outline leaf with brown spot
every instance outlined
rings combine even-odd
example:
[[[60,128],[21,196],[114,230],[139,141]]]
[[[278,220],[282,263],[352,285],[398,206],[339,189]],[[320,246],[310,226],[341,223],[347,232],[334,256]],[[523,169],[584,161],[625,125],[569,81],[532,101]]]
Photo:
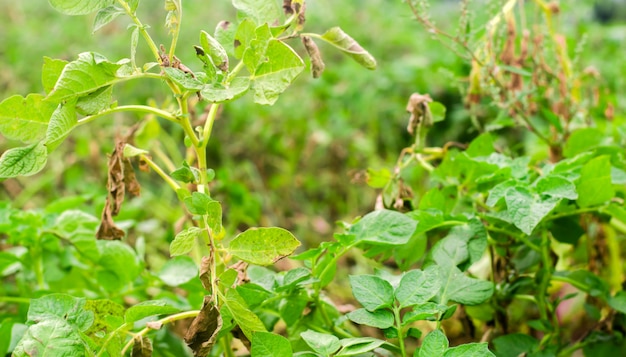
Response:
[[[140,337],[142,338],[136,337],[134,341],[133,347],[131,353],[131,357],[151,357],[153,352],[153,347],[150,339],[144,336]]]
[[[213,259],[213,253],[209,256],[203,256],[201,261],[199,278],[203,286],[207,291],[211,292],[211,263]]]
[[[125,236],[125,232],[116,226],[112,218],[111,214],[111,209],[110,204],[108,196],[103,210],[101,219],[101,223],[98,230],[96,235],[97,239],[102,240],[119,240]]]
[[[222,319],[218,309],[214,304],[211,296],[205,296],[202,308],[198,316],[194,319],[185,336],[184,339],[187,344],[193,351],[196,357],[205,356],[210,352],[217,339],[217,335],[222,327]]]
[[[374,70],[377,65],[376,61],[372,55],[367,51],[355,40],[338,27],[333,27],[326,32],[321,36],[319,38],[327,42],[337,48],[363,66],[368,69]]]

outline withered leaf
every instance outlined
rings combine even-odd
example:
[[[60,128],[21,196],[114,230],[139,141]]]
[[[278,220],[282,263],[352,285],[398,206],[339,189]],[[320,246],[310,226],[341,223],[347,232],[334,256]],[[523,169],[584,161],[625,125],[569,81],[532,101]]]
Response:
[[[418,93],[413,93],[410,97],[406,109],[410,114],[410,118],[407,130],[410,134],[415,134],[416,128],[420,125],[429,126],[433,125],[432,119],[432,115],[428,106],[428,103],[432,102],[432,100],[428,94],[424,95]]]
[[[222,327],[222,319],[218,309],[214,304],[211,296],[205,296],[202,308],[198,316],[193,321],[184,337],[184,339],[187,344],[193,351],[196,357],[205,356],[210,352],[217,339],[217,335]]]
[[[133,347],[131,353],[131,357],[151,357],[153,352],[153,347],[150,339],[144,336],[140,337],[142,338],[136,337],[134,341]]]
[[[124,178],[125,190],[129,192],[131,196],[136,197],[140,195],[141,188],[139,183],[136,178],[133,167],[131,163],[129,158],[124,158]]]
[[[203,286],[207,291],[211,292],[211,263],[213,259],[213,255],[212,252],[210,256],[203,256],[201,261],[199,278]]]
[[[108,168],[107,188],[111,199],[111,212],[112,216],[116,216],[119,212],[124,199],[125,191],[124,175],[123,150],[125,143],[124,141],[118,139],[113,152],[109,159]]]
[[[315,42],[308,36],[302,36],[301,38],[307,52],[311,60],[311,71],[313,78],[319,78],[324,70],[325,69],[325,65],[322,59],[320,51]]]
[[[111,210],[109,198],[108,197],[102,213],[101,222],[99,228],[96,235],[97,239],[104,240],[119,240],[125,236],[125,232],[116,226],[112,218],[111,214]]]

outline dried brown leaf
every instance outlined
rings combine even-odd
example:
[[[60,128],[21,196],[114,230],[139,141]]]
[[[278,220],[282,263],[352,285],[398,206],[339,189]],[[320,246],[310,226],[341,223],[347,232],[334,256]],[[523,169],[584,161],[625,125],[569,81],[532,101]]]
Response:
[[[428,105],[432,101],[431,97],[427,94],[423,95],[418,93],[415,93],[410,96],[406,109],[410,114],[410,118],[409,123],[407,127],[407,131],[411,134],[415,134],[417,127],[422,124],[426,126],[432,126],[432,119]]]
[[[218,309],[214,304],[211,296],[205,296],[203,305],[201,310],[197,317],[194,319],[185,336],[184,337],[186,343],[193,351],[196,357],[205,356],[210,352],[217,339],[217,336],[222,326],[222,319]]]
[[[112,218],[112,215],[109,198],[108,197],[103,210],[101,219],[101,223],[98,230],[96,235],[97,239],[102,240],[119,240],[125,236],[125,232],[116,226]]]
[[[153,347],[150,339],[144,336],[140,337],[142,338],[136,337],[134,341],[133,347],[131,353],[131,357],[151,357],[153,352]]]
[[[325,66],[319,49],[314,41],[308,36],[302,36],[301,38],[307,52],[311,60],[311,71],[313,78],[319,78],[324,70]]]
[[[203,286],[207,291],[211,292],[211,273],[210,269],[211,267],[211,263],[213,259],[212,253],[210,256],[203,256],[201,261],[199,278]]]

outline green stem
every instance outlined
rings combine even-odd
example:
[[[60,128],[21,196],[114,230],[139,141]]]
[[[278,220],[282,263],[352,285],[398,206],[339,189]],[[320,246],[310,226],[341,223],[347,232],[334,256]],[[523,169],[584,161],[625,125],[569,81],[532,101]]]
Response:
[[[219,104],[212,104],[207,116],[207,118],[204,126],[202,138],[202,145],[203,145],[205,149],[210,139],[210,138],[212,131],[213,125],[216,119],[218,110],[219,108]]]
[[[29,304],[31,299],[29,298],[16,297],[8,296],[0,296],[0,302],[12,303],[21,304]]]
[[[393,310],[396,323],[396,327],[398,334],[398,341],[400,346],[401,356],[406,357],[406,348],[405,348],[403,332],[400,313],[400,309],[399,306],[394,306]]]
[[[155,321],[152,325],[163,325],[177,321],[190,318],[194,318],[200,314],[201,310],[191,310],[193,311],[188,311],[168,316],[159,320]],[[141,337],[147,334],[153,328],[147,327],[142,330],[136,334],[134,336],[123,348],[121,354],[123,356],[133,344],[136,337]]]
[[[539,310],[541,320],[549,321],[552,320],[555,330],[555,332],[547,334],[541,342],[548,343],[556,331],[558,331],[558,321],[554,321],[556,317],[555,313],[552,319],[550,319],[550,314],[553,312],[550,306],[548,290],[553,274],[552,269],[553,271],[552,262],[550,256],[550,239],[547,233],[545,231],[542,236],[541,251],[541,257],[543,274],[539,286],[539,290],[537,296],[537,303]]]
[[[117,0],[118,4],[123,8],[126,13],[137,26],[140,32],[144,38],[150,49],[157,61],[157,62],[161,63],[161,59],[158,48],[153,40],[146,30],[146,28],[136,15],[134,11],[132,11],[127,1],[123,0]]]
[[[173,122],[177,123],[179,122],[177,118],[169,112],[159,109],[148,106],[140,105],[127,105],[125,106],[120,106],[102,111],[102,112],[78,120],[77,125],[83,125],[91,122],[97,119],[110,114],[121,112],[140,112],[153,114]]]
[[[178,0],[176,3],[177,11],[178,13],[177,18],[177,22],[176,26],[173,30],[173,35],[169,53],[169,57],[170,63],[173,63],[174,56],[180,32],[180,28],[181,26],[183,13],[182,6],[182,0]]]
[[[574,210],[560,213],[549,216],[544,219],[544,221],[549,221],[561,218],[580,214],[598,211],[600,207],[594,206],[596,207],[591,207],[581,208]]]
[[[224,84],[227,84],[231,82],[242,69],[243,69],[244,65],[243,61],[240,61],[231,71],[224,82]]]
[[[108,335],[107,339],[104,341],[101,347],[96,356],[96,357],[100,357],[102,354],[106,352],[106,348],[107,346],[110,342],[119,332],[124,330],[129,327],[128,324],[124,323]]]
[[[140,155],[141,160],[145,161],[165,182],[176,192],[181,188],[179,184],[175,181],[168,175],[153,161],[144,154]]]
[[[220,339],[220,344],[221,342],[223,352],[225,357],[235,357],[235,355],[231,347],[232,339],[232,335],[228,332],[224,337]]]

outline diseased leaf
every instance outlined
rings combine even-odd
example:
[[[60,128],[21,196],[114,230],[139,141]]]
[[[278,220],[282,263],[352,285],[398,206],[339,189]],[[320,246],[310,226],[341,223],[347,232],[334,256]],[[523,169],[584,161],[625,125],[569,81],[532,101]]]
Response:
[[[285,229],[274,227],[268,228],[251,228],[236,236],[229,244],[228,252],[234,256],[250,264],[265,265],[269,265],[274,263],[278,260],[293,253],[300,243],[290,232]]]
[[[115,0],[49,0],[49,3],[58,11],[67,15],[83,15],[91,13],[97,11],[115,3]]]
[[[252,346],[250,353],[256,357],[274,357],[291,356],[294,354],[289,340],[282,336],[273,333],[265,332],[256,332],[251,340]]]
[[[187,90],[201,90],[204,86],[204,84],[190,73],[185,72],[177,68],[169,67],[164,67],[163,70],[165,73],[171,80]]]
[[[214,38],[205,31],[201,31],[200,36],[200,42],[204,51],[211,59],[213,64],[219,69],[224,72],[228,72],[229,66],[229,62],[228,55],[226,51],[219,41]]]
[[[40,298],[31,300],[30,307],[28,311],[28,321],[32,323],[37,323],[45,321],[55,317],[61,318],[77,330],[81,331],[85,331],[93,324],[94,318],[93,312],[84,310],[85,302],[85,298],[78,298],[64,294],[50,294]]]
[[[419,357],[442,357],[448,348],[449,344],[448,340],[441,330],[437,329],[438,330],[434,330],[427,335],[422,342],[422,345],[417,355]]]
[[[390,327],[394,325],[394,317],[391,311],[387,310],[379,310],[371,312],[366,309],[362,308],[351,312],[346,315],[350,320],[358,324],[366,325],[375,327],[381,329],[385,329]]]
[[[44,142],[39,142],[26,147],[13,148],[4,152],[0,158],[0,178],[5,178],[21,176],[30,176],[40,171],[45,165],[47,161],[47,155],[48,153]]]
[[[197,227],[190,227],[178,233],[170,244],[170,256],[176,256],[183,255],[189,253],[192,249],[194,245],[202,230]]]
[[[235,32],[233,41],[234,51],[235,57],[239,59],[243,58],[244,53],[248,48],[251,42],[255,37],[255,31],[257,27],[251,19],[247,18],[240,23]]]
[[[31,94],[24,98],[18,95],[12,96],[0,102],[0,133],[5,137],[9,139],[21,141],[25,143],[34,143],[44,138],[50,118],[58,105],[46,102],[40,94]]]
[[[235,33],[237,29],[231,22],[227,21],[220,21],[216,27],[214,33],[214,37],[223,47],[226,51],[229,56],[235,57],[234,43],[235,39]]]
[[[376,61],[372,55],[364,49],[351,37],[338,27],[333,27],[324,33],[320,38],[337,48],[352,58],[367,69],[375,69],[377,65]]]
[[[138,336],[134,338],[133,347],[131,351],[131,357],[152,357],[153,349],[152,342],[148,337],[144,336]]]
[[[390,283],[377,276],[368,275],[349,276],[352,293],[360,304],[369,311],[375,311],[379,309],[392,307],[394,300],[394,290]]]
[[[273,39],[269,41],[265,55],[267,61],[261,63],[251,77],[254,94],[254,99],[257,104],[273,105],[281,94],[303,70],[305,66],[303,61],[292,48],[280,41]]]
[[[75,330],[64,320],[58,317],[53,317],[29,327],[20,341],[14,350],[12,356],[19,357],[44,356],[56,356],[79,357],[86,356],[87,352],[79,333]]]
[[[194,356],[203,357],[208,355],[217,339],[217,335],[222,327],[223,321],[218,309],[213,302],[211,296],[205,296],[202,308],[199,314],[194,320],[184,336],[185,341],[194,353]]]
[[[200,92],[204,101],[205,100],[215,103],[221,103],[236,99],[244,95],[248,90],[250,86],[250,79],[246,77],[237,77],[225,88],[223,84],[218,83],[209,85],[210,84],[205,85]]]
[[[417,226],[417,222],[405,215],[395,211],[387,210],[377,210],[366,215],[356,223],[350,227],[349,233],[354,235],[356,241],[378,245],[401,245],[407,243],[415,231]]]
[[[615,196],[615,191],[612,185],[611,174],[611,165],[609,155],[597,157],[591,160],[584,165],[581,171],[581,175],[577,186],[578,196],[578,204],[582,207],[589,207],[605,203]]]
[[[321,52],[315,42],[308,36],[301,36],[301,39],[304,46],[311,61],[311,72],[313,78],[319,78],[324,70],[325,65],[321,56]]]

